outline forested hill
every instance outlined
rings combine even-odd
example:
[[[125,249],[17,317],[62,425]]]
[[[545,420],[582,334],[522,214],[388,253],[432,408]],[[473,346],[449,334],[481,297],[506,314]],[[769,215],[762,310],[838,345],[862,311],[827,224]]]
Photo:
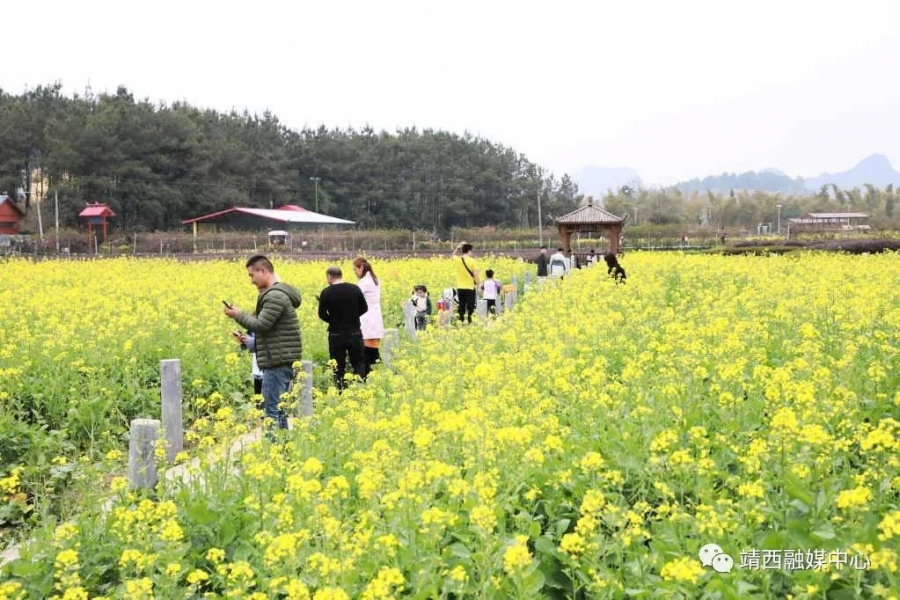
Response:
[[[421,227],[443,231],[450,227],[491,225],[534,226],[537,222],[537,195],[541,193],[544,219],[573,209],[579,200],[577,185],[566,176],[557,179],[509,147],[477,137],[430,130],[406,129],[388,133],[366,129],[289,129],[274,114],[221,113],[180,102],[166,105],[136,100],[125,87],[112,94],[63,96],[60,86],[50,84],[16,95],[0,92],[0,192],[33,189],[32,180],[47,182],[38,192],[47,197],[59,192],[61,220],[70,225],[86,202],[106,202],[118,215],[117,223],[129,229],[151,230],[178,227],[182,219],[238,205],[266,207],[294,203],[315,210],[315,181],[317,177],[319,211],[356,221],[363,227]]]

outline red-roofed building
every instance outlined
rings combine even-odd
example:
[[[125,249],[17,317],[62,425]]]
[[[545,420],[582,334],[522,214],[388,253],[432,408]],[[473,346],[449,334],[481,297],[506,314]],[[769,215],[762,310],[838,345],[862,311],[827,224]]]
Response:
[[[15,235],[19,235],[19,222],[25,215],[23,211],[19,208],[11,198],[5,195],[0,195],[0,234]]]
[[[269,209],[242,207],[236,207],[182,221],[182,223],[188,225],[206,224],[213,225],[252,226],[269,225],[274,223],[283,224],[345,225],[353,225],[352,221],[345,220],[314,212],[296,205],[285,205],[275,209]]]

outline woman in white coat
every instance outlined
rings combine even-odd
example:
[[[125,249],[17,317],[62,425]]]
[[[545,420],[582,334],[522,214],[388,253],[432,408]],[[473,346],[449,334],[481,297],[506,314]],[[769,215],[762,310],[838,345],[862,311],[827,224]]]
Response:
[[[354,270],[358,280],[358,284],[367,302],[368,310],[360,318],[361,329],[364,341],[365,376],[371,371],[372,367],[380,358],[379,350],[380,342],[384,335],[384,329],[380,298],[381,294],[380,282],[368,260],[362,257],[357,257],[353,263]]]

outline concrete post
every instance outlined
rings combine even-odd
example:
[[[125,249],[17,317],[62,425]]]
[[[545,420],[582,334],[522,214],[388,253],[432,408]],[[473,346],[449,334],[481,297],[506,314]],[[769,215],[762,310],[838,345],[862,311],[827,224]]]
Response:
[[[487,300],[481,298],[476,301],[476,317],[482,320],[486,320],[488,316]]]
[[[391,368],[395,351],[399,344],[399,331],[395,328],[390,329],[386,329],[384,337],[381,346],[381,360],[385,367]]]
[[[416,340],[417,333],[415,327],[415,323],[416,309],[412,304],[407,302],[403,305],[404,327],[411,340]]]
[[[183,450],[183,428],[182,405],[183,394],[182,386],[181,364],[179,359],[167,359],[160,362],[161,381],[162,419],[166,442],[166,458],[169,463],[173,462],[177,454]]]
[[[505,307],[504,305],[505,310],[512,310],[516,301],[517,297],[517,292],[508,292],[505,297],[504,301]]]
[[[303,360],[301,369],[306,374],[302,381],[302,386],[301,390],[299,411],[301,416],[306,417],[311,416],[313,412],[313,362],[309,360]]]
[[[129,482],[132,488],[145,489],[154,487],[157,482],[157,473],[155,455],[155,448],[159,433],[161,422],[155,419],[133,419],[130,426],[129,453]]]

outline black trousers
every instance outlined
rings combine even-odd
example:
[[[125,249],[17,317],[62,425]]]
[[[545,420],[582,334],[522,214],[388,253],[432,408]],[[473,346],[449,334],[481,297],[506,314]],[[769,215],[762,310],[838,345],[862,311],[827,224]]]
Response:
[[[497,299],[486,299],[486,304],[488,313],[492,313],[497,316]]]
[[[472,315],[475,309],[476,299],[476,293],[474,289],[461,289],[457,289],[459,320],[462,322],[465,318],[470,324],[472,321]]]
[[[364,351],[365,377],[372,371],[373,366],[380,360],[380,355],[379,348],[364,347]]]
[[[348,355],[350,361],[352,372],[359,377],[365,377],[366,373],[363,338],[361,332],[349,333],[329,333],[329,350],[330,358],[336,362],[334,373],[335,386],[340,390],[344,389],[346,384],[344,377],[346,373]]]

